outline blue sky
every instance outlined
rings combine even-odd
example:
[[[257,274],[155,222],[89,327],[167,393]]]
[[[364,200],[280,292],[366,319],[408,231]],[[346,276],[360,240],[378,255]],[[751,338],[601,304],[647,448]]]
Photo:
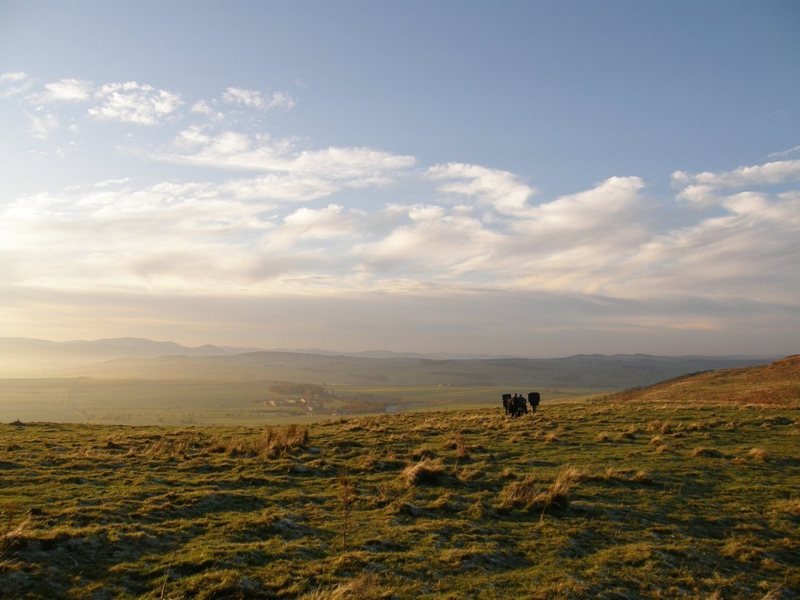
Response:
[[[0,334],[65,339],[134,335],[196,343],[539,355],[602,352],[782,354],[795,351],[800,334],[800,76],[800,6],[786,2],[0,2]]]

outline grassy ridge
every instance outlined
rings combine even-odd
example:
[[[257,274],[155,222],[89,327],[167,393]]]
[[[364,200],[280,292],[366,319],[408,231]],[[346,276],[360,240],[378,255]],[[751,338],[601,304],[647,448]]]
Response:
[[[763,407],[575,403],[547,406],[538,414],[511,421],[497,409],[365,417],[279,430],[240,427],[168,428],[40,424],[0,426],[0,500],[5,524],[0,543],[0,590],[12,597],[316,597],[509,597],[552,598],[586,597],[719,598],[788,597],[800,587],[800,426],[796,406]]]
[[[613,401],[698,403],[769,404],[779,405],[796,402],[800,395],[800,355],[787,357],[764,366],[714,370],[680,377],[641,389],[632,389],[609,396],[604,400]]]

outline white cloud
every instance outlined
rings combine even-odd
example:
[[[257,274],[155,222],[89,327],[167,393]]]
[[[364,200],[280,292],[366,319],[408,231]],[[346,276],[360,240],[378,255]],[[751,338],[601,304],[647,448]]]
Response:
[[[11,83],[17,83],[30,79],[24,72],[7,72],[0,74],[0,83],[4,84]]]
[[[58,81],[46,84],[44,93],[35,95],[35,99],[41,102],[51,102],[60,101],[73,102],[86,101],[90,99],[93,88],[93,84],[89,81],[74,79],[62,79]]]
[[[154,293],[240,297],[248,295],[382,293],[415,295],[434,291],[446,299],[474,288],[501,293],[563,295],[593,303],[602,297],[616,305],[612,329],[652,326],[673,330],[709,331],[719,327],[718,315],[667,306],[675,297],[718,307],[733,302],[798,310],[800,247],[800,193],[789,184],[800,179],[800,160],[778,160],[720,172],[672,173],[677,198],[651,198],[641,177],[610,177],[591,188],[554,198],[544,198],[517,173],[475,164],[451,162],[418,169],[415,157],[364,147],[308,147],[294,139],[247,133],[232,128],[246,112],[231,110],[232,105],[253,109],[290,108],[294,100],[258,91],[229,87],[222,99],[195,102],[187,112],[206,117],[190,119],[205,125],[185,127],[158,152],[141,151],[139,156],[215,169],[208,181],[171,181],[147,186],[115,169],[110,179],[57,193],[31,195],[0,205],[0,281],[5,285],[59,291]],[[89,114],[96,119],[154,125],[175,114],[182,102],[178,95],[135,82],[105,84],[93,91],[90,82],[64,78],[23,96],[23,106],[35,100],[51,103],[27,114],[33,134],[44,140],[73,125],[64,102],[89,102]],[[0,92],[33,85],[27,74],[0,75]],[[625,307],[664,302],[664,313],[628,318]],[[222,131],[220,108],[237,114]],[[682,200],[715,207],[711,212],[691,210]],[[152,148],[160,146],[148,133],[136,135]],[[780,184],[780,193],[760,188]],[[773,155],[787,158],[795,148]]]
[[[99,104],[89,109],[89,115],[99,120],[108,120],[145,125],[154,125],[162,119],[175,111],[182,103],[179,95],[163,90],[158,90],[149,85],[135,82],[105,84],[96,92],[95,96]]]
[[[215,121],[220,121],[224,119],[225,115],[221,112],[215,110],[209,103],[204,100],[196,101],[191,107],[190,110],[191,113],[204,115]]]
[[[415,157],[393,154],[371,148],[332,147],[319,150],[298,150],[290,139],[275,140],[266,135],[250,136],[229,130],[210,136],[203,127],[190,127],[177,135],[171,149],[153,156],[158,159],[173,162],[219,168],[270,173],[268,177],[244,181],[244,186],[254,190],[277,185],[286,189],[298,188],[297,199],[308,199],[310,190],[314,198],[347,188],[362,188],[386,185],[416,164]]]
[[[306,207],[299,208],[285,217],[282,223],[265,236],[264,250],[270,253],[276,251],[284,252],[291,249],[321,249],[327,261],[337,261],[340,267],[352,257],[350,249],[356,241],[363,239],[366,233],[356,213],[346,210],[340,205],[332,203],[323,208],[317,209]],[[330,247],[338,242],[347,242],[345,247],[337,247],[334,253]]]
[[[253,108],[260,110],[279,109],[290,110],[295,106],[296,102],[294,98],[286,92],[278,91],[266,93],[256,90],[251,90],[233,87],[228,87],[222,95],[223,102]]]
[[[716,193],[718,190],[779,184],[800,179],[800,160],[772,161],[761,165],[744,166],[730,171],[717,173],[713,172],[704,172],[693,174],[682,171],[676,171],[672,173],[672,186],[679,189],[678,199],[685,200],[701,205],[708,205],[714,203],[718,200]]]
[[[520,181],[519,177],[507,171],[492,169],[477,165],[458,163],[450,163],[431,167],[426,174],[431,180],[447,182],[440,185],[439,191],[444,193],[475,197],[486,204],[492,206],[500,213],[509,214],[518,213],[526,209],[528,200],[536,193],[536,189],[531,187]]]
[[[17,71],[18,72],[8,72],[0,74],[0,97],[8,97],[23,94],[31,88],[34,82],[26,73]]]
[[[406,216],[406,221],[392,230],[380,240],[360,246],[356,250],[369,267],[380,271],[385,269],[390,272],[437,273],[446,279],[451,279],[461,273],[487,268],[491,269],[490,259],[494,246],[501,241],[502,235],[488,229],[479,220],[463,214],[448,214],[446,208],[434,205],[413,205],[403,207],[394,205],[388,209],[394,216]]]

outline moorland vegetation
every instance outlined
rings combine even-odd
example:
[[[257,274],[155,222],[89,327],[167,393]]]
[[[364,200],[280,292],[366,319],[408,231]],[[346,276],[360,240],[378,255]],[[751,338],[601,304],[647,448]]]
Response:
[[[17,422],[0,426],[0,590],[10,597],[246,598],[251,597],[360,598],[488,597],[573,598],[793,598],[800,587],[800,393],[763,396],[769,380],[790,380],[798,358],[764,371],[730,372],[712,385],[716,389],[758,385],[757,401],[726,401],[699,393],[684,379],[661,387],[680,385],[682,392],[669,400],[646,401],[649,390],[577,403],[548,405],[546,399],[537,413],[509,420],[498,403],[494,408],[359,417],[283,427],[145,427]]]

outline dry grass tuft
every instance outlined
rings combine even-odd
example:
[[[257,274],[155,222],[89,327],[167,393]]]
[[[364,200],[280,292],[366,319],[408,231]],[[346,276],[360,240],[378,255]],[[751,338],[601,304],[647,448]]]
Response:
[[[547,489],[543,490],[537,480],[530,475],[521,481],[515,481],[506,485],[500,493],[500,504],[502,508],[520,508],[527,511],[542,512],[549,510],[559,510],[566,509],[569,504],[569,493],[576,483],[585,477],[579,469],[568,467],[560,472]]]
[[[795,517],[800,517],[800,499],[789,499],[776,502],[773,506],[776,511],[783,513],[788,514]]]
[[[401,473],[401,478],[405,481],[408,486],[423,484],[435,483],[443,476],[445,471],[443,463],[440,459],[436,459],[424,458],[415,464],[407,466]]]
[[[263,456],[271,458],[290,453],[294,450],[304,448],[309,444],[308,428],[293,424],[282,428],[266,427],[260,436],[255,437],[249,436],[239,436],[217,445],[216,449],[223,451],[231,456]]]
[[[302,600],[377,600],[391,597],[392,593],[382,585],[378,576],[373,573],[362,573],[362,574],[346,582],[338,584],[335,588],[328,590],[319,590],[302,596]]]
[[[721,458],[725,456],[721,452],[715,449],[706,447],[697,447],[692,450],[691,455],[694,457]]]
[[[676,430],[676,426],[668,421],[653,420],[646,427],[646,431],[652,433],[659,433],[663,435],[667,435],[672,433]]]
[[[609,467],[598,477],[592,477],[592,479],[599,479],[607,481],[633,482],[645,484],[651,484],[653,481],[649,474],[645,470],[620,469],[613,467]]]
[[[447,445],[448,449],[455,450],[457,458],[464,459],[470,459],[470,447],[466,443],[462,434],[457,434]]]
[[[30,513],[24,515],[19,507],[15,504],[8,504],[0,508],[0,559],[2,559],[8,549],[13,543],[16,538],[19,538],[30,523]]]
[[[747,457],[753,460],[762,461],[760,462],[766,461],[769,457],[768,452],[762,448],[755,447],[748,450]]]
[[[422,446],[412,451],[410,455],[411,459],[419,461],[425,459],[431,459],[436,458],[436,454],[433,449],[428,446]]]

